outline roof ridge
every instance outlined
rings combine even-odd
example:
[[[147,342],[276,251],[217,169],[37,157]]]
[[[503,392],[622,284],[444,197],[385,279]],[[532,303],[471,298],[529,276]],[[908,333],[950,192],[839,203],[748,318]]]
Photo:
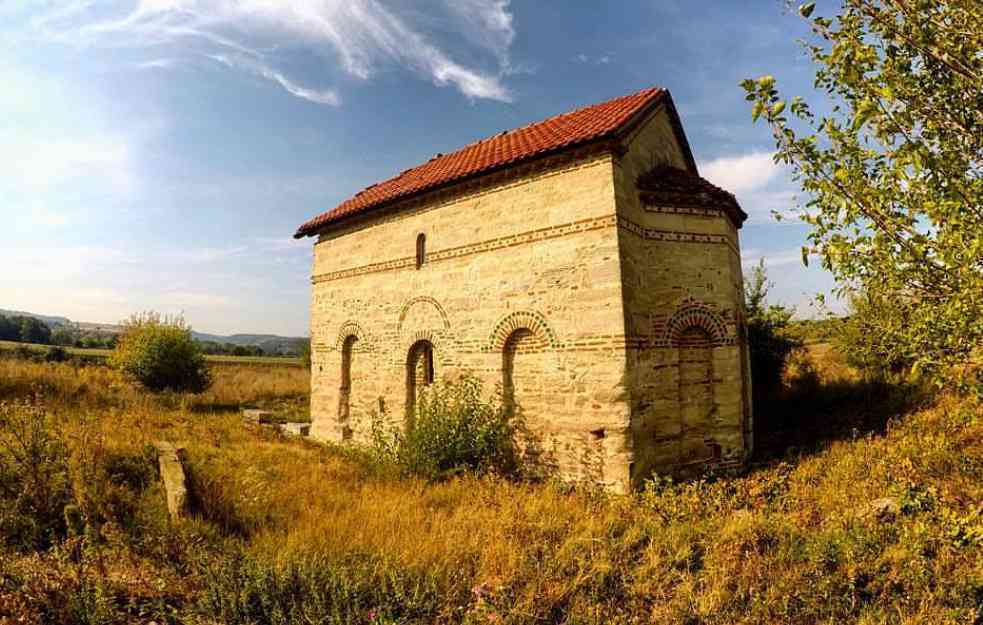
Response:
[[[657,98],[669,97],[667,89],[659,87],[649,87],[635,92],[563,112],[473,141],[449,153],[436,152],[429,160],[366,187],[331,210],[320,214],[299,227],[294,237],[310,236],[323,226],[371,209],[505,166],[535,158],[547,152],[566,149],[575,145],[597,140],[620,130]]]

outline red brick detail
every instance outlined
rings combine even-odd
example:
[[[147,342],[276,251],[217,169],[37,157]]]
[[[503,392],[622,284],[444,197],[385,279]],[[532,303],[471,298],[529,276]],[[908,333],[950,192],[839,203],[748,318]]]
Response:
[[[407,170],[390,179],[370,186],[334,208],[302,224],[294,235],[298,238],[314,234],[323,227],[387,204],[536,158],[604,139],[613,138],[633,126],[641,113],[666,102],[675,120],[674,108],[667,90],[659,88],[648,88],[636,93],[565,113],[484,139],[446,155],[438,154],[426,163]]]
[[[667,346],[676,347],[688,345],[689,339],[685,334],[688,329],[699,328],[706,332],[712,342],[713,347],[734,344],[735,339],[728,334],[726,322],[711,306],[698,302],[690,301],[681,306],[666,323],[664,341]]]
[[[353,336],[358,340],[355,344],[354,351],[359,352],[369,351],[369,343],[365,332],[357,321],[351,320],[343,323],[337,335],[335,346],[339,352],[343,351],[346,342],[348,338]]]
[[[435,298],[428,296],[416,296],[406,301],[400,311],[397,323],[397,333],[402,335],[404,323],[409,312],[414,305],[420,303],[426,303],[433,307],[439,317],[441,325],[445,331],[450,328],[450,322],[445,310]]]
[[[547,348],[557,348],[562,347],[555,333],[542,314],[534,311],[516,311],[505,316],[497,323],[490,336],[486,350],[492,352],[500,352],[504,350],[510,338],[516,331],[527,330],[533,334],[533,340],[527,339],[523,341],[523,351],[541,350]]]
[[[400,342],[401,348],[397,354],[397,360],[401,362],[415,344],[426,342],[431,346],[433,354],[433,360],[435,364],[447,365],[451,364],[449,357],[449,350],[445,343],[443,332],[426,329],[412,332],[402,338]]]

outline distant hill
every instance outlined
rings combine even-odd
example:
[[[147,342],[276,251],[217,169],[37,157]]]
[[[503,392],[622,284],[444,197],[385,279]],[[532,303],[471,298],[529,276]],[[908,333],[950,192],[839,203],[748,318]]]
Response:
[[[69,319],[64,317],[43,315],[22,311],[0,309],[0,315],[8,317],[13,317],[17,316],[26,317],[30,317],[38,319],[51,326],[56,325],[67,325],[71,323]]]
[[[236,334],[227,336],[210,334],[193,331],[191,336],[199,341],[210,341],[222,344],[227,343],[244,346],[258,346],[265,352],[270,354],[281,353],[298,353],[298,342],[308,340],[304,337],[289,337],[267,334]]]
[[[192,331],[193,338],[199,341],[209,341],[221,344],[231,344],[244,347],[255,346],[270,354],[287,353],[297,353],[299,343],[308,339],[304,337],[292,337],[269,334],[248,334],[240,333],[226,336]],[[123,327],[117,324],[85,322],[74,322],[65,317],[44,315],[29,312],[0,309],[0,315],[7,316],[20,316],[37,318],[50,326],[67,325],[73,325],[83,332],[105,336],[119,334]]]

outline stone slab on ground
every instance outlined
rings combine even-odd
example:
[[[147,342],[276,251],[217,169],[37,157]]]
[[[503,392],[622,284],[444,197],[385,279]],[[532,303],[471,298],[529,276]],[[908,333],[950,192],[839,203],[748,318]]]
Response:
[[[243,409],[242,413],[244,418],[247,422],[259,424],[267,424],[271,422],[274,416],[273,411],[258,409]]]
[[[307,422],[288,422],[280,425],[280,429],[283,433],[296,436],[304,437],[308,436],[310,432],[311,424]]]
[[[179,452],[179,448],[168,442],[158,441],[153,444],[157,450],[161,477],[164,485],[169,513],[173,521],[183,517],[187,510],[188,496],[186,478]]]

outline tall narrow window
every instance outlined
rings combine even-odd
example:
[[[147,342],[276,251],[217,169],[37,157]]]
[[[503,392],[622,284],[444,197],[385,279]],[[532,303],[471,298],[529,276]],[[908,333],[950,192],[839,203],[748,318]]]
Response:
[[[503,351],[503,405],[509,414],[515,414],[518,404],[516,386],[516,374],[515,369],[517,353],[529,348],[533,342],[534,336],[532,332],[524,327],[514,331],[506,340]],[[521,387],[521,380],[519,386]]]
[[[435,376],[433,346],[428,340],[420,340],[413,344],[409,351],[407,358],[406,383],[406,407],[407,429],[412,429],[417,398],[419,388],[430,385],[434,382]]]
[[[420,269],[423,265],[425,261],[426,251],[426,234],[420,233],[417,238],[416,243],[416,269]]]
[[[351,394],[352,389],[351,372],[353,352],[353,346],[357,341],[357,337],[353,335],[346,338],[342,346],[339,397],[339,410],[338,415],[339,421],[346,421],[350,416]]]

